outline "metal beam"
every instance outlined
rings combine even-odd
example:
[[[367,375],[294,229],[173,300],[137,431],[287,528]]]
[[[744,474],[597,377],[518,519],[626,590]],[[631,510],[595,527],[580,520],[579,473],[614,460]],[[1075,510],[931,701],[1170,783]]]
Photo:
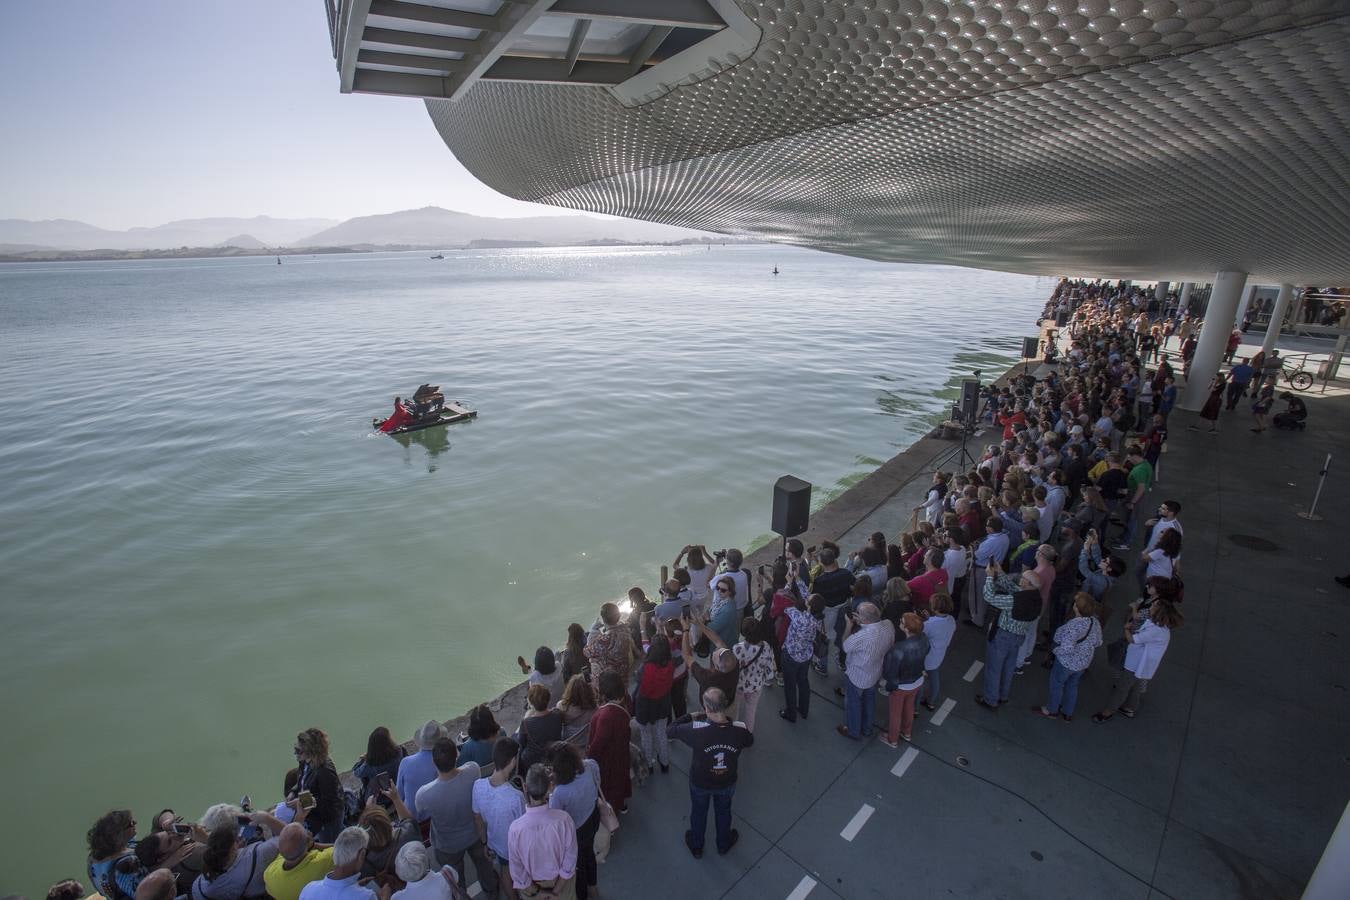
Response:
[[[365,28],[368,11],[371,0],[353,0],[346,8],[344,20],[339,23],[340,33],[338,38],[341,47],[338,58],[338,65],[340,77],[340,92],[347,93],[354,91],[353,82],[359,48]]]
[[[628,77],[629,64],[578,61],[568,77],[561,77],[557,59],[536,59],[508,56],[500,58],[480,77],[484,80],[496,80],[544,83],[563,83],[577,85],[612,85],[620,83]]]
[[[362,69],[355,72],[353,90],[357,92],[383,94],[398,96],[443,98],[449,95],[447,79],[439,76],[404,73],[399,73]]]
[[[374,65],[382,65],[423,69],[448,74],[461,64],[461,60],[457,59],[366,49],[361,49],[358,56],[358,63]]]
[[[478,42],[474,40],[383,28],[366,28],[362,40],[370,42],[450,52],[470,53],[478,47]]]
[[[495,19],[497,23],[494,28],[482,33],[472,52],[466,53],[463,73],[451,77],[453,84],[449,99],[458,100],[480,78],[491,68],[508,49],[513,41],[549,10],[556,0],[529,0],[501,7]],[[554,60],[555,81],[558,61]]]
[[[426,5],[398,0],[370,0],[370,15],[449,26],[483,30],[491,29],[496,24],[496,18],[489,15]]]
[[[565,76],[570,76],[574,69],[586,35],[591,25],[591,20],[582,18],[576,21],[573,26],[565,61]]]
[[[558,0],[549,11],[550,15],[578,17],[711,30],[721,30],[727,24],[705,0]]]
[[[629,62],[626,77],[630,77],[638,73],[673,30],[673,26],[654,26],[635,51]]]

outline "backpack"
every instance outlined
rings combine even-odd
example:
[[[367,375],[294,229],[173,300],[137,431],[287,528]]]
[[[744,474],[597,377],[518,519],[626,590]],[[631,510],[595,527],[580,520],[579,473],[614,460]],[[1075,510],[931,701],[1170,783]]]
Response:
[[[1014,620],[1024,622],[1033,622],[1039,619],[1043,604],[1041,594],[1038,589],[1018,590],[1013,595],[1013,604],[1010,613]]]

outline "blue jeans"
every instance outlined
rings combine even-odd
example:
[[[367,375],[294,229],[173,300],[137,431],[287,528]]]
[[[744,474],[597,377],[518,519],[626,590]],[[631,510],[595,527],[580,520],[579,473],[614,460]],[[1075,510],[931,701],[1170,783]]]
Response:
[[[990,705],[1008,700],[1015,669],[1020,659],[1020,649],[1025,637],[999,628],[993,640],[988,642],[984,674],[984,700]]]
[[[874,684],[864,690],[858,689],[846,675],[844,680],[845,696],[845,724],[850,736],[856,739],[863,737],[870,731],[873,723],[876,690]]]
[[[1050,674],[1049,683],[1049,701],[1046,708],[1051,714],[1060,713],[1071,716],[1076,706],[1078,687],[1083,671],[1069,672],[1056,657]]]
[[[798,714],[804,717],[808,715],[811,692],[808,677],[810,661],[796,662],[785,651],[782,655],[782,671],[784,682],[785,709],[789,720],[794,720]]]
[[[931,705],[936,705],[940,696],[940,680],[939,669],[932,669],[930,670],[925,670],[926,679],[923,687],[920,692],[920,700]]]
[[[725,852],[730,848],[731,838],[731,807],[735,789],[734,783],[726,788],[707,790],[699,788],[691,782],[690,787],[691,804],[690,823],[692,835],[691,849],[701,851],[704,845],[709,801],[712,800],[716,835],[716,846],[720,852]]]

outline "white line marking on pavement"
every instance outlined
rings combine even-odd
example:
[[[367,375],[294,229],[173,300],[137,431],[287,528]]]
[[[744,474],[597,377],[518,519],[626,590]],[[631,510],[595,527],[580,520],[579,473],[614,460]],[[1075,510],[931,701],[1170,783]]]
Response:
[[[983,667],[982,661],[976,660],[971,665],[963,677],[963,680],[967,682],[973,682],[976,677]]]
[[[947,698],[940,706],[936,713],[931,717],[931,723],[935,726],[941,726],[956,705],[956,701],[952,698]]]
[[[804,876],[801,880],[788,896],[786,900],[804,900],[811,892],[818,882],[808,876]]]
[[[909,767],[917,757],[919,755],[917,749],[909,746],[904,752],[890,772],[897,777],[903,777]]]
[[[844,840],[851,842],[856,836],[875,811],[873,807],[864,803],[860,809],[849,822],[841,832],[840,835]]]

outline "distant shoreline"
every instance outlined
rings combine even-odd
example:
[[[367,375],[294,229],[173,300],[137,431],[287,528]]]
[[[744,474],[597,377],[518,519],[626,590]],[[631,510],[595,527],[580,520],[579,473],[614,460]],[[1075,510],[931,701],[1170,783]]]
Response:
[[[421,251],[436,253],[486,249],[591,248],[600,247],[665,247],[727,245],[738,246],[769,243],[765,241],[728,238],[724,240],[702,239],[687,239],[670,242],[629,242],[614,240],[599,240],[573,244],[548,244],[534,241],[476,240],[466,245],[374,245],[360,244],[351,246],[317,247],[242,248],[233,246],[219,247],[184,247],[173,249],[119,250],[37,250],[20,253],[0,253],[0,262],[43,262],[110,261],[154,259],[203,259],[243,257],[294,256],[329,254]]]

